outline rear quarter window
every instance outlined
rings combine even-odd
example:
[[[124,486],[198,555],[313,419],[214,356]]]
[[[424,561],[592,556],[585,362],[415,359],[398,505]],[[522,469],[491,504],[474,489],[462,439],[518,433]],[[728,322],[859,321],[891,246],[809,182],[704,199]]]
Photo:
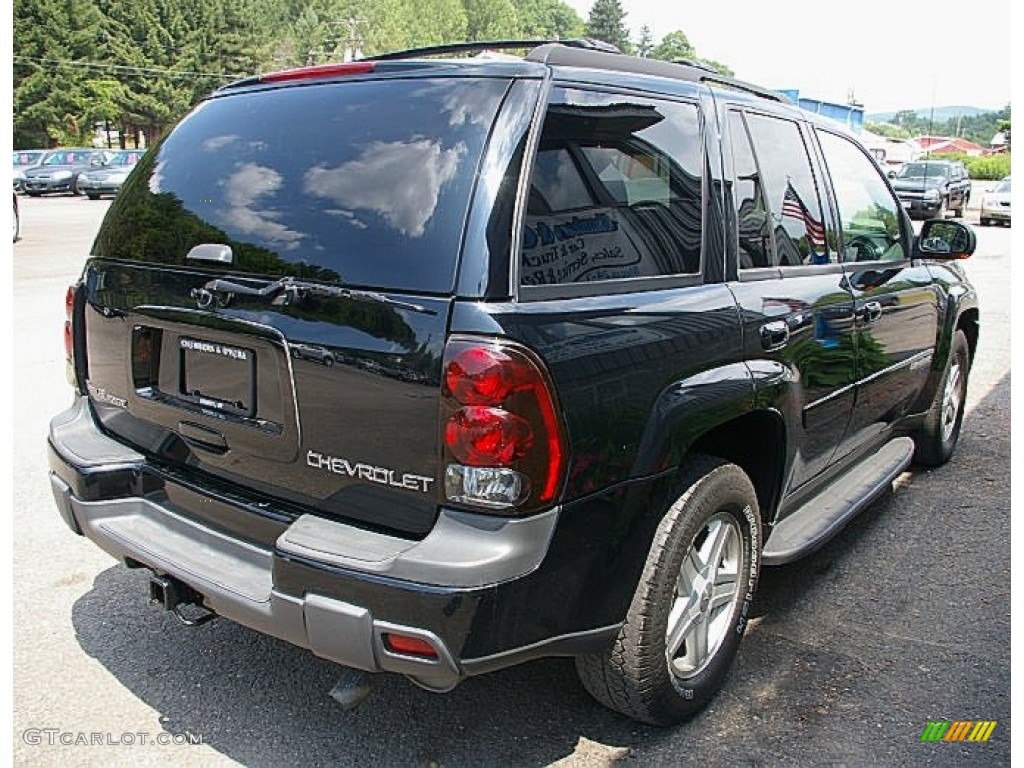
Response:
[[[701,144],[698,108],[692,104],[562,87],[552,91],[531,177],[520,264],[520,283],[524,286],[563,285],[678,275],[692,275],[700,272],[702,207]]]

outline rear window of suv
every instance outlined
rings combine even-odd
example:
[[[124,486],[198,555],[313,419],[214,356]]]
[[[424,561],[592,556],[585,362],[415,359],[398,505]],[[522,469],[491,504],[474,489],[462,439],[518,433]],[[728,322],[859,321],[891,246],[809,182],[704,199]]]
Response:
[[[94,246],[95,256],[183,265],[190,248],[202,243],[229,244],[234,251],[234,264],[224,270],[276,276],[285,275],[395,290],[443,293],[452,290],[462,229],[480,156],[509,81],[497,79],[420,78],[306,85],[234,94],[205,101],[155,150],[145,155],[108,216]]]

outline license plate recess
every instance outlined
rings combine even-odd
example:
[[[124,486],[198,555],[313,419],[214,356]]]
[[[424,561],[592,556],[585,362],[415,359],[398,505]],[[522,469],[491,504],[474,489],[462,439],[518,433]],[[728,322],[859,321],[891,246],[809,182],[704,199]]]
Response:
[[[255,374],[256,356],[254,350],[213,341],[189,337],[179,337],[179,395],[183,400],[230,414],[250,418],[256,415],[256,378]]]

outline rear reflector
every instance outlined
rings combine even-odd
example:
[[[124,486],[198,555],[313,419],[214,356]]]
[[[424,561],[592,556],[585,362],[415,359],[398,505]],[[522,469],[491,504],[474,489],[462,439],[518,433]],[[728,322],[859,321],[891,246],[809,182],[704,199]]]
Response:
[[[363,74],[373,71],[375,67],[375,62],[348,62],[299,68],[260,75],[259,82],[268,83],[282,82],[329,77]]]
[[[386,649],[396,653],[434,659],[438,658],[438,653],[432,645],[422,638],[392,633],[384,633],[383,638]]]

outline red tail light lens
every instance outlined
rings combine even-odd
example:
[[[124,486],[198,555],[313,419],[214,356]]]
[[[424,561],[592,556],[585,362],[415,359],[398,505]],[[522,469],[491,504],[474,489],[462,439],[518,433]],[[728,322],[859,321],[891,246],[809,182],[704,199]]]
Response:
[[[515,507],[517,512],[525,512],[548,504],[556,498],[565,465],[565,441],[555,402],[553,387],[541,361],[527,349],[509,342],[495,342],[458,337],[449,341],[445,350],[443,373],[445,405],[444,440],[448,460],[459,464],[449,464],[447,477],[454,480],[458,488],[449,492],[449,499],[473,504],[473,493],[464,492],[471,487],[483,496],[496,494],[490,502],[482,501],[477,505],[498,508]],[[502,494],[521,494],[522,498],[500,501]]]
[[[67,290],[65,298],[65,318],[63,334],[65,357],[69,363],[73,361],[73,315],[75,295],[75,286],[70,286]]]
[[[458,410],[447,422],[445,438],[446,445],[460,462],[472,466],[507,467],[527,453],[533,441],[533,431],[530,424],[524,419],[499,408],[478,406],[468,406]]]

